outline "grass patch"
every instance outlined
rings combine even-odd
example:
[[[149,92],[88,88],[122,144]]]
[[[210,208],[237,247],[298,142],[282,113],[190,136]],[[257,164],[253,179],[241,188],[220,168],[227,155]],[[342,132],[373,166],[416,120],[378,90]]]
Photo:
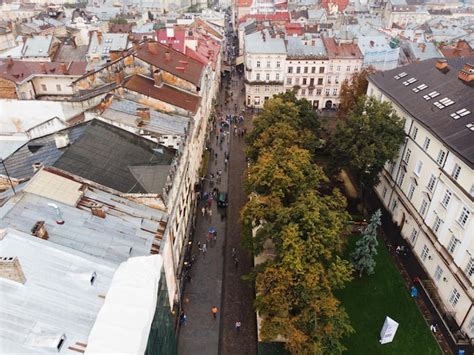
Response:
[[[376,257],[376,273],[370,277],[365,276],[361,278],[356,277],[346,288],[336,293],[349,315],[355,333],[346,339],[343,344],[348,348],[347,354],[422,354],[426,355],[435,354],[442,354],[422,315],[405,286],[403,280],[386,249],[379,239],[378,255]],[[386,315],[399,322],[399,327],[392,343],[381,345],[379,341],[380,332]],[[346,252],[346,258],[353,251],[359,236],[349,236]]]

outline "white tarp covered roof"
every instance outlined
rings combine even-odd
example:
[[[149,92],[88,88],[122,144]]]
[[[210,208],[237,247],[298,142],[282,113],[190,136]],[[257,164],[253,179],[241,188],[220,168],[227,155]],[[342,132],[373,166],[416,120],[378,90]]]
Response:
[[[163,261],[161,255],[134,257],[121,264],[115,273],[104,304],[98,315],[89,337],[85,354],[144,354],[147,345],[149,333],[155,312],[161,270]]]

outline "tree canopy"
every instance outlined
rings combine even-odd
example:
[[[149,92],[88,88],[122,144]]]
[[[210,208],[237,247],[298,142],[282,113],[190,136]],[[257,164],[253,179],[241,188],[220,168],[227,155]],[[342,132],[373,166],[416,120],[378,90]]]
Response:
[[[339,97],[340,101],[338,108],[338,117],[345,117],[350,110],[354,107],[356,103],[358,98],[366,94],[368,86],[368,76],[376,71],[373,67],[369,67],[361,70],[352,74],[350,78],[342,83]]]
[[[390,102],[381,102],[373,98],[363,96],[358,99],[356,104],[349,113],[346,120],[338,124],[336,131],[330,143],[330,150],[332,157],[332,163],[339,169],[345,167],[352,169],[357,175],[358,179],[367,187],[375,186],[378,182],[378,175],[388,161],[392,161],[396,156],[405,137],[404,128],[404,123],[392,108]]]
[[[337,354],[345,350],[340,339],[352,331],[347,314],[333,293],[333,289],[342,288],[351,279],[352,269],[350,262],[342,259],[342,237],[346,232],[346,223],[349,219],[346,209],[346,200],[337,189],[328,189],[328,179],[321,168],[314,163],[314,149],[318,143],[319,121],[307,100],[298,100],[293,93],[284,93],[267,101],[262,112],[254,120],[254,127],[247,140],[249,146],[247,152],[251,163],[248,171],[247,188],[250,198],[242,213],[242,220],[248,231],[253,228],[254,236],[245,240],[254,254],[259,255],[269,240],[274,249],[274,256],[255,268],[254,274],[257,294],[255,305],[262,319],[261,334],[264,339],[271,340],[280,335],[287,339],[286,347],[293,354]]]

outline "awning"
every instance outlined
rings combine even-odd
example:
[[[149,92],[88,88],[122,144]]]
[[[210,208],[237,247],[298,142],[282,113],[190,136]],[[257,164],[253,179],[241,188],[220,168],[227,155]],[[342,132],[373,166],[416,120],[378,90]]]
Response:
[[[244,57],[243,55],[236,58],[236,65],[239,65],[244,63]]]

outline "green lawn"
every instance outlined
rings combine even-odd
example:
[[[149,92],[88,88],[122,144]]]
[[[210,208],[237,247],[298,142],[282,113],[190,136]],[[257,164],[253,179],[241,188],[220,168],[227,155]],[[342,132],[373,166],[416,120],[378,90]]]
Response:
[[[386,249],[380,240],[379,253],[376,258],[377,265],[375,274],[369,277],[365,276],[361,278],[356,277],[346,288],[336,293],[349,315],[355,333],[345,340],[344,344],[348,349],[348,354],[421,354],[425,355],[434,354],[441,354],[440,350],[420,312],[405,286],[403,280],[391,259]],[[392,343],[381,345],[379,341],[380,332],[386,315],[399,322],[399,327]],[[354,249],[358,236],[351,236],[348,242],[347,255]]]

